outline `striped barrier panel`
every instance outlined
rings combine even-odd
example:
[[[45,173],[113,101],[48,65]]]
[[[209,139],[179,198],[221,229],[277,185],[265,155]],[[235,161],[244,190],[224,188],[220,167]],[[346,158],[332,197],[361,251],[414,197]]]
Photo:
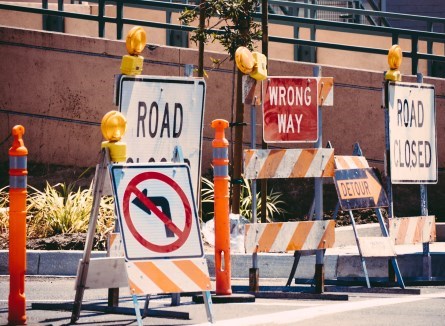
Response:
[[[298,178],[321,177],[333,177],[334,173],[334,148],[322,148],[320,149],[274,149],[260,150],[250,149],[244,151],[244,176],[248,179],[283,178]]]
[[[365,156],[336,156],[338,155],[334,156],[335,165],[335,169],[337,170],[352,169],[360,169],[369,168],[369,165]]]
[[[128,279],[131,293],[136,295],[149,294],[191,292],[210,291],[211,286],[207,263],[205,258],[197,258],[193,259],[162,260],[140,261],[132,261],[126,262]]]
[[[282,222],[280,223],[258,223],[245,225],[245,247],[247,253],[260,252],[281,252],[324,249],[333,247],[335,240],[335,220],[327,220],[325,221]]]
[[[317,77],[318,83],[318,102],[319,106],[333,106],[334,88],[334,84],[333,77]]]
[[[389,219],[389,231],[391,238],[393,238],[396,245],[403,244],[414,244],[419,243],[434,242],[436,239],[436,231],[435,216],[419,216],[417,217],[413,217],[393,218]]]
[[[110,233],[108,237],[108,256],[111,257],[124,257],[124,249],[123,244],[120,233]]]

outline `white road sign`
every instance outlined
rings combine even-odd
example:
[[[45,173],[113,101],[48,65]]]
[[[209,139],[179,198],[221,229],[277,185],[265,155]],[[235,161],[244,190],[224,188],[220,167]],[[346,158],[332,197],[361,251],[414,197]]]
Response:
[[[175,146],[180,145],[186,162],[190,165],[195,197],[199,188],[201,163],[203,119],[204,114],[206,85],[203,79],[183,77],[139,76],[122,76],[119,82],[118,93],[119,110],[127,117],[127,132],[122,140],[127,144],[127,163],[171,162]]]
[[[388,87],[389,133],[390,149],[391,171],[391,181],[395,184],[432,184],[437,183],[438,179],[436,133],[435,98],[435,90],[433,85],[415,83],[389,82]]]
[[[117,214],[120,224],[126,260],[143,260],[177,258],[194,258],[203,257],[203,249],[195,202],[193,196],[189,167],[185,164],[165,163],[154,163],[146,165],[138,164],[114,165],[110,166],[114,197],[116,201]]]

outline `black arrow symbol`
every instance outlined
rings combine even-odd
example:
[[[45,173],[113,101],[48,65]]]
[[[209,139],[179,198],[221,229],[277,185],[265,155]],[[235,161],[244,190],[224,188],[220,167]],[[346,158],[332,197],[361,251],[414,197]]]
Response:
[[[155,206],[160,207],[162,211],[170,220],[171,222],[172,218],[169,203],[166,197],[158,196],[148,197],[147,194],[148,192],[146,188],[142,192],[145,197],[152,202]],[[134,204],[139,208],[148,214],[151,215],[151,211],[149,208],[144,205],[140,199],[136,197],[132,202]],[[165,225],[166,237],[170,238],[175,236],[172,230]]]

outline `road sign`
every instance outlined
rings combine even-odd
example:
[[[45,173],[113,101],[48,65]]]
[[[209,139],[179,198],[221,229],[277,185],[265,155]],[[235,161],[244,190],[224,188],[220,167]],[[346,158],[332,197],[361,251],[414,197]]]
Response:
[[[427,184],[432,184],[437,183],[438,179],[436,131],[435,102],[435,90],[433,85],[414,83],[389,82],[387,92],[389,119],[389,133],[390,149],[391,171],[391,182],[395,184],[414,184],[418,183]]]
[[[372,168],[367,168],[363,169],[354,169],[336,170],[334,181],[342,210],[348,210],[369,208],[382,207],[388,206],[388,201],[385,193],[381,185]]]
[[[205,92],[206,86],[204,80],[196,78],[137,76],[122,76],[119,82],[118,92],[119,98],[119,110],[127,117],[127,131],[122,140],[127,144],[127,163],[168,162],[172,160],[174,147],[180,145],[183,153],[185,162],[190,165],[195,197],[198,198],[198,191],[200,183],[203,119],[205,100]]]
[[[119,165],[114,165],[110,167],[113,186],[113,191],[116,202],[117,214],[120,223],[126,260],[146,260],[160,258],[164,259],[171,258],[195,258],[203,256],[203,250],[195,202],[194,201],[189,168],[186,164],[164,163],[155,163],[148,165],[135,164]]]
[[[316,142],[318,139],[318,79],[314,77],[269,77],[264,84],[263,119],[263,133],[264,141],[268,143],[273,143]]]

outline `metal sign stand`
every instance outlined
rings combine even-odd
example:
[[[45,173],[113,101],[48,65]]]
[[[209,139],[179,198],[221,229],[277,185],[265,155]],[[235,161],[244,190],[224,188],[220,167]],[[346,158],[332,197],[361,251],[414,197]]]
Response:
[[[95,173],[94,182],[93,203],[89,221],[89,227],[83,256],[79,264],[76,282],[76,292],[71,319],[71,323],[75,323],[79,319],[84,293],[86,288],[86,284],[90,262],[95,230],[96,228],[100,205],[100,201],[104,192],[105,179],[108,174],[107,168],[110,163],[110,159],[109,150],[106,148],[101,150],[99,163]],[[138,325],[142,325],[142,319],[139,308],[137,296],[133,295],[132,297]]]
[[[358,232],[353,215],[352,210],[348,210],[352,225],[355,238],[361,261],[366,280],[367,288],[371,288],[369,277],[366,266],[365,258],[361,247]],[[397,282],[402,289],[406,288],[405,287],[401,273],[395,255],[390,260],[392,264],[393,269],[397,277]],[[383,218],[380,207],[374,209],[377,216],[383,237],[389,238],[389,233]],[[363,156],[363,153],[358,143],[354,143],[353,156]],[[334,218],[335,220],[340,206],[340,199],[336,205],[334,213]]]
[[[391,148],[390,139],[390,114],[389,109],[390,105],[389,100],[389,86],[390,80],[384,80],[384,101],[383,105],[385,118],[385,161],[386,159],[385,169],[387,180],[387,189],[388,199],[390,203],[388,214],[390,220],[394,218],[393,201],[392,184],[391,159],[390,152]],[[431,280],[432,276],[430,248],[428,240],[427,242],[422,242],[423,248],[423,277],[428,280]],[[420,183],[420,216],[428,216],[427,183]],[[417,83],[423,83],[423,75],[420,73],[417,74]],[[403,183],[409,183],[408,181]]]
[[[366,280],[367,288],[371,288],[369,277],[366,266],[365,259],[361,246],[358,233],[353,215],[352,210],[348,210],[351,221],[353,228],[354,234],[362,265]],[[397,282],[400,288],[404,289],[405,287],[403,279],[395,256],[392,256],[390,259],[394,270],[397,277]],[[386,226],[383,219],[380,208],[376,208],[375,211],[379,222],[383,237],[385,238],[389,238],[389,234]]]
[[[423,275],[427,280],[431,280],[432,276],[432,270],[430,250],[430,244],[427,240],[427,242],[423,242]],[[427,185],[425,184],[420,184],[420,200],[421,216],[428,216],[428,206]],[[421,73],[417,73],[417,83],[423,83],[423,76]]]
[[[303,255],[311,255],[315,254],[316,258],[314,278],[315,288],[316,293],[324,293],[324,259],[325,249],[320,249],[318,250],[305,250]],[[314,193],[313,212],[311,215],[315,214],[315,220],[319,221],[323,220],[323,177],[315,177]],[[318,136],[314,148],[318,149],[322,149],[322,136],[323,132],[322,127],[322,111],[320,103],[317,102],[318,120]],[[294,253],[294,262],[286,286],[290,286],[303,252],[295,250]],[[255,119],[255,103],[251,107],[251,141],[252,149],[255,149],[256,134],[255,129],[256,124]],[[253,223],[256,223],[256,180],[252,180],[252,188],[253,200],[252,205]],[[258,273],[257,253],[253,252],[252,259],[253,267],[249,273],[249,278],[252,279],[252,272]],[[321,77],[321,67],[315,65],[313,72],[313,77]],[[256,282],[255,286],[258,290],[258,285]]]
[[[100,201],[102,197],[103,193],[105,178],[107,174],[107,168],[110,163],[110,157],[108,149],[106,148],[101,150],[99,162],[96,171],[93,183],[94,188],[92,209],[90,214],[89,225],[83,256],[79,264],[79,266],[76,281],[76,292],[71,319],[71,323],[75,323],[79,318],[86,282],[93,243],[94,235],[96,227],[100,205]]]
[[[101,151],[98,167],[97,166],[93,184],[94,185],[92,210],[90,214],[89,225],[84,252],[79,264],[76,281],[76,292],[75,299],[72,311],[71,323],[75,323],[79,319],[84,293],[86,286],[88,273],[91,261],[91,254],[100,205],[100,201],[103,195],[105,195],[104,190],[105,178],[109,176],[107,169],[110,162],[109,150],[106,148]],[[135,313],[137,319],[138,325],[142,325],[142,317],[148,315],[162,317],[171,317],[176,318],[189,319],[189,314],[180,312],[149,311],[148,307],[150,296],[147,295],[142,316],[140,310],[137,295],[132,295]],[[118,293],[114,288],[109,290],[109,306],[106,312],[119,312],[123,310],[112,306],[117,304],[117,299]],[[208,321],[212,323],[214,318],[212,312],[210,291],[205,291],[203,294]],[[182,152],[180,147],[176,147],[173,154],[174,160],[178,162],[184,162]],[[177,306],[180,302],[180,297],[179,293],[172,293],[172,306]],[[110,259],[124,260],[120,257],[114,257]]]

